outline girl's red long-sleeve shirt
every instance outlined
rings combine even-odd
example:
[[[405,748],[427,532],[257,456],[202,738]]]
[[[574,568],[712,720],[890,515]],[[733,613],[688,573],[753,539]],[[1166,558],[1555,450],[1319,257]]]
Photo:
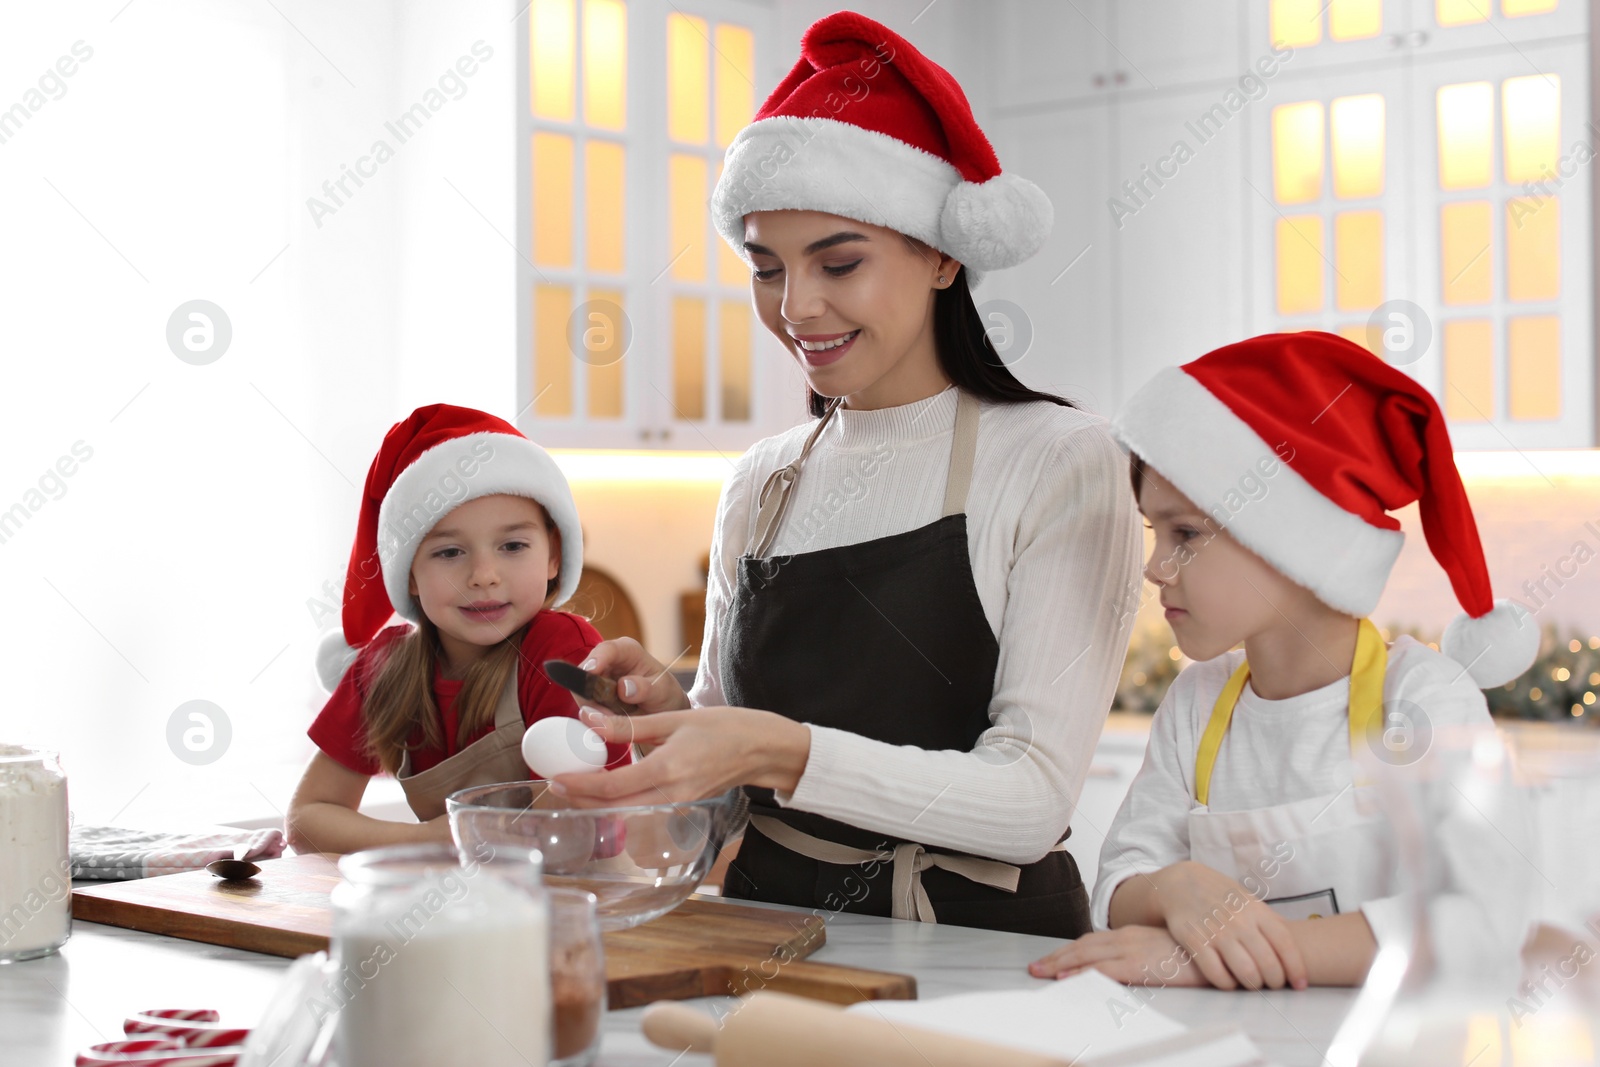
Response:
[[[519,701],[524,725],[552,716],[577,717],[577,705],[572,695],[546,678],[541,663],[552,658],[579,664],[603,638],[585,618],[565,612],[541,610],[530,622],[522,644],[517,676]],[[381,773],[379,762],[366,752],[366,728],[362,708],[388,646],[411,631],[412,627],[404,624],[385,628],[364,647],[308,730],[308,734],[322,751],[349,770],[369,776]],[[446,748],[413,748],[411,774],[421,773],[460,751],[465,745],[457,745],[458,718],[454,704],[464,682],[445,679],[437,669],[432,683]],[[608,744],[608,768],[630,762],[627,744]],[[495,731],[492,719],[466,741],[468,745]],[[420,745],[423,734],[420,722],[409,741]]]

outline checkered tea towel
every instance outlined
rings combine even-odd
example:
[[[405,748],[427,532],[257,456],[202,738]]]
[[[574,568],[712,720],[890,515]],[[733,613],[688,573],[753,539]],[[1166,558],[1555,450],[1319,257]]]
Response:
[[[200,869],[214,860],[238,858],[253,861],[281,857],[287,845],[282,831],[277,828],[212,832],[160,832],[97,826],[74,826],[69,836],[73,879],[128,880]]]

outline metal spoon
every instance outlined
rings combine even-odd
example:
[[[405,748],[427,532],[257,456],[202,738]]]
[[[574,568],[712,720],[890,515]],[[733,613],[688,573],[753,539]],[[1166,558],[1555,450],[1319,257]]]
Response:
[[[205,869],[210,873],[225,880],[242,880],[251,878],[260,872],[261,868],[257,865],[251,862],[239,859],[220,859],[207,864]]]

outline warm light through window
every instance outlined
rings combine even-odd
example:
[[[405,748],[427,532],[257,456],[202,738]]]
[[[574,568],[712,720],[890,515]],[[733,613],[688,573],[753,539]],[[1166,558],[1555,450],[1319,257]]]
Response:
[[[1446,204],[1441,207],[1441,290],[1444,303],[1453,306],[1488,304],[1492,297],[1493,267],[1492,209],[1489,201],[1466,201]]]
[[[626,28],[626,10],[622,0],[584,0],[583,62],[584,66],[584,114],[587,125],[619,131],[625,128],[627,35]]]
[[[671,272],[673,278],[686,281],[704,281],[707,275],[706,244],[708,187],[707,182],[708,166],[705,158],[675,153],[669,162],[670,234],[670,252],[673,257]]]
[[[1333,41],[1348,41],[1374,37],[1382,31],[1383,21],[1383,0],[1332,0],[1328,7],[1329,35]]]
[[[1506,265],[1507,299],[1519,302],[1557,300],[1560,295],[1560,197],[1549,196],[1540,198],[1511,198],[1506,204]]]
[[[1280,204],[1297,204],[1319,199],[1322,191],[1324,164],[1324,115],[1322,103],[1317,100],[1277,106],[1272,112],[1274,180],[1275,197]]]
[[[583,359],[586,365],[588,415],[593,418],[620,418],[624,412],[624,386],[622,348],[626,333],[622,322],[609,313],[613,308],[619,311],[624,308],[624,294],[619,291],[590,289],[587,300],[606,310],[590,309],[590,321],[575,325],[584,331],[581,339]]]
[[[570,267],[573,261],[574,155],[572,137],[536,131],[532,139],[532,164],[534,216],[534,262],[544,265]]]
[[[709,52],[708,28],[705,20],[675,12],[668,15],[667,53],[668,75],[668,131],[671,138],[682,143],[703,144],[708,140],[710,119]]]
[[[1502,12],[1507,17],[1516,17],[1554,12],[1559,7],[1559,0],[1502,0]]]
[[[572,310],[572,289],[567,286],[539,284],[534,287],[534,354],[533,406],[536,416],[569,417],[573,412],[572,391],[573,354],[568,344],[567,329]]]
[[[1339,213],[1335,218],[1335,283],[1337,308],[1342,311],[1365,310],[1377,307],[1383,301],[1384,279],[1384,217],[1381,211],[1352,211]]]
[[[1457,26],[1486,21],[1491,7],[1494,0],[1435,0],[1436,23],[1442,27]]]
[[[1271,0],[1270,13],[1270,34],[1272,42],[1297,48],[1318,44],[1322,37],[1321,20],[1324,0]]]
[[[748,29],[731,25],[717,25],[715,33],[715,56],[716,144],[724,149],[742,128],[750,122],[754,114],[754,37]]]
[[[530,23],[530,58],[532,89],[532,112],[538,117],[560,121],[571,121],[574,117],[574,74],[575,34],[574,0],[534,0]]]
[[[1508,343],[1509,413],[1513,420],[1555,420],[1561,415],[1560,319],[1554,316],[1513,317],[1509,322]]]
[[[1493,326],[1488,320],[1453,320],[1445,323],[1443,332],[1444,372],[1444,408],[1448,419],[1453,422],[1483,422],[1491,418],[1494,411]]]
[[[751,341],[752,329],[750,304],[744,302],[723,301],[719,307],[720,327],[719,331],[721,374],[721,416],[724,421],[748,421],[751,416]]]
[[[677,296],[672,302],[673,328],[672,332],[673,386],[673,402],[676,416],[681,419],[697,420],[705,417],[704,389],[705,372],[706,307],[703,299]]]
[[[1335,195],[1343,200],[1382,196],[1385,180],[1385,100],[1381,93],[1337,98],[1330,105],[1334,186]]]
[[[1509,78],[1502,85],[1505,167],[1506,182],[1513,184],[1543,180],[1555,171],[1559,153],[1560,89],[1559,78],[1554,73]]]
[[[1437,93],[1437,116],[1440,187],[1447,190],[1484,187],[1491,183],[1493,175],[1493,86],[1489,81],[1442,86]]]
[[[585,196],[588,268],[596,272],[621,273],[624,269],[624,189],[625,155],[622,145],[592,139],[585,145]]]
[[[1319,215],[1278,219],[1276,232],[1277,306],[1280,315],[1294,315],[1323,310],[1324,302],[1324,251],[1323,221]]]

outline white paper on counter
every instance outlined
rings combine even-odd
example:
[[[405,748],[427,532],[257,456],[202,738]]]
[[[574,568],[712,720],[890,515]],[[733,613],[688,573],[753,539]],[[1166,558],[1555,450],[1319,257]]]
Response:
[[[1104,1057],[1126,1052],[1116,1062],[1137,1063],[1170,1061],[1192,1067],[1238,1067],[1265,1062],[1248,1038],[1239,1032],[1193,1031],[1157,1011],[1149,1002],[1159,997],[1159,989],[1126,986],[1092,970],[1033,989],[973,993],[916,1001],[871,1001],[854,1004],[848,1010],[923,1029],[948,1033],[1083,1063],[1087,1067]],[[1149,1061],[1132,1055],[1143,1045],[1155,1054]],[[1193,1044],[1183,1039],[1187,1034],[1197,1039]]]

